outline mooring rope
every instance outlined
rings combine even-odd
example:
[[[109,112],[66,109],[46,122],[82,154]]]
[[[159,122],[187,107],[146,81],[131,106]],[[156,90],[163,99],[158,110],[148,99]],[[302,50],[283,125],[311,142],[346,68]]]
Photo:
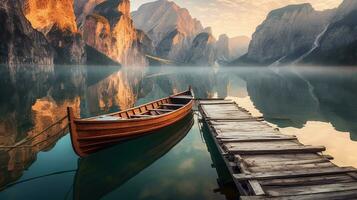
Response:
[[[67,116],[66,116],[62,118],[51,125],[39,133],[28,139],[23,142],[24,143],[29,142],[27,141],[31,141],[44,133],[50,129],[64,120],[67,119]]]
[[[58,138],[64,134],[66,132],[67,128],[68,127],[66,127],[62,129],[53,135],[49,137],[48,137],[44,140],[38,142],[32,145],[30,145],[28,146],[34,147],[47,141],[53,138],[58,137]],[[58,134],[61,133],[63,134]]]
[[[35,180],[42,178],[48,177],[51,176],[63,174],[67,173],[76,172],[77,170],[75,169],[73,170],[68,170],[55,172],[43,175],[30,178],[19,181],[12,183],[6,185],[0,188],[0,192],[1,191],[10,187],[20,184]]]
[[[0,149],[8,149],[7,152],[13,150],[13,149],[22,148],[29,148],[33,147],[50,139],[57,135],[59,133],[67,129],[68,125],[67,123],[66,127],[57,132],[56,134],[48,138],[33,145],[23,145],[29,142],[34,140],[36,138],[40,136],[48,131],[56,125],[61,124],[66,118],[67,120],[67,116],[65,116],[63,117],[40,132],[31,137],[25,139],[12,146],[0,146]]]

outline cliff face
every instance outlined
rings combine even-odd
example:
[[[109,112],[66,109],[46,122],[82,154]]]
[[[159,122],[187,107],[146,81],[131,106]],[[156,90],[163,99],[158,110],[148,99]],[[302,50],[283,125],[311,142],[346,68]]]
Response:
[[[81,31],[82,29],[84,24],[87,16],[88,15],[92,13],[95,7],[96,6],[101,3],[105,1],[106,0],[75,0],[74,3],[74,9],[76,17],[77,26],[78,26]]]
[[[132,12],[132,16],[135,27],[145,32],[152,41],[157,51],[158,56],[174,60],[181,60],[185,58],[187,51],[190,47],[192,42],[196,35],[203,31],[203,27],[199,21],[191,17],[187,9],[181,8],[174,3],[167,0],[157,0],[159,1],[148,3],[143,5],[136,11]]]
[[[203,65],[201,66],[208,65],[214,65],[216,60],[216,50],[215,45],[216,41],[214,37],[213,37],[211,33],[203,32],[199,34],[198,34],[192,43],[192,45],[187,55],[186,61],[188,64],[197,65]]]
[[[333,12],[331,11],[327,11],[321,12],[314,10],[310,4],[301,4],[299,5],[292,5],[270,12],[265,21],[261,25],[257,27],[256,31],[253,35],[252,40],[249,46],[248,52],[244,57],[244,61],[259,64],[268,65],[278,60],[283,59],[287,61],[292,61],[297,59],[312,48],[317,37],[326,27]]]
[[[151,55],[155,55],[156,53],[156,51],[152,41],[144,32],[140,30],[136,30],[138,45],[140,52],[142,52],[147,53]]]
[[[329,65],[353,65],[357,64],[356,58],[357,54],[357,1],[351,0],[345,0],[338,8],[335,15],[331,20],[326,31],[322,36],[318,46],[315,51],[311,52],[302,62],[307,63]]]
[[[190,42],[187,38],[186,39],[184,34],[183,34],[176,29],[166,35],[159,43],[156,48],[156,52],[160,57],[167,58],[175,60],[180,60],[186,56],[187,51],[187,47],[190,45],[191,41]]]
[[[227,35],[223,34],[224,35],[220,35],[218,41],[216,43],[216,53],[217,57],[219,60],[228,61],[230,56],[229,47],[229,39]]]
[[[26,17],[31,23],[34,28],[46,34],[51,30],[53,26],[57,26],[60,30],[67,30],[71,32],[77,32],[77,27],[75,21],[75,17],[73,7],[73,0],[63,0],[59,1],[51,0],[25,0],[23,7],[24,13]]]
[[[83,28],[83,36],[86,43],[90,46],[98,50],[109,57],[119,62],[124,65],[146,65],[146,60],[144,55],[141,51],[140,39],[144,39],[142,36],[138,35],[137,31],[134,27],[130,15],[130,4],[129,0],[108,0],[99,4],[93,9],[93,13],[87,16]]]
[[[97,14],[87,15],[86,20],[83,29],[83,37],[87,44],[92,47],[97,49],[97,50],[106,54],[106,53],[110,51],[111,43],[111,28],[108,20],[102,16],[101,16]]]
[[[0,0],[0,22],[1,26],[0,33],[0,63],[15,64],[40,64],[49,65],[53,64],[53,50],[46,40],[44,36],[40,33],[32,28],[30,23],[25,17],[22,12],[20,3],[16,0]]]
[[[73,0],[64,0],[60,1],[52,0],[23,0],[23,11],[26,17],[31,23],[34,28],[43,33],[51,44],[56,49],[55,63],[60,64],[80,64],[84,63],[86,59],[85,50],[85,45],[80,35],[77,30],[73,6]]]
[[[353,0],[343,0],[343,1],[337,9],[336,12],[331,21],[334,23],[335,23],[343,19],[356,10],[357,6],[357,2]]]

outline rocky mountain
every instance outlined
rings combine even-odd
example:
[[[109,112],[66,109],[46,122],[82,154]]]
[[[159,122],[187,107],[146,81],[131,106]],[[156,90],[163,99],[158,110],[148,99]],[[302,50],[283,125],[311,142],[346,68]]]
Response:
[[[216,43],[216,55],[219,60],[228,61],[230,56],[229,41],[230,43],[229,38],[226,34],[223,34],[219,36],[219,38]]]
[[[353,0],[343,0],[343,1],[337,9],[335,14],[331,21],[334,23],[335,23],[343,19],[349,15],[356,10],[357,6],[357,2]]]
[[[249,42],[250,44],[250,38],[246,36],[235,36],[237,37],[229,38],[229,59],[232,60],[236,59],[248,52]]]
[[[187,9],[181,8],[173,2],[166,0],[158,0],[158,1],[147,3],[140,6],[138,10],[131,13],[135,27],[141,30],[152,40],[155,47],[157,55],[164,58],[175,60],[183,60],[186,58],[187,52],[197,34],[201,33],[203,30],[201,23],[196,19],[192,18]]]
[[[136,30],[131,19],[130,12],[130,0],[106,0],[94,7],[90,15],[86,15],[82,30],[84,39],[87,44],[116,61],[124,65],[146,65],[146,61],[144,53],[140,50],[151,47],[144,46],[146,45],[150,46],[150,41],[144,36]],[[142,40],[145,40],[145,44],[141,44]]]
[[[239,36],[231,38],[230,38],[225,34],[223,34],[219,36],[219,38],[216,43],[216,54],[217,60],[225,62],[229,62],[238,58],[246,53],[247,53],[250,40],[251,39],[245,36]]]
[[[53,50],[46,40],[44,36],[39,32],[32,28],[31,24],[25,17],[22,12],[22,5],[16,0],[0,0],[0,22],[1,26],[0,33],[0,63],[15,64],[36,64],[49,65],[53,64]]]
[[[74,3],[74,9],[76,17],[76,21],[79,29],[82,30],[84,24],[86,19],[87,15],[91,14],[96,6],[101,3],[105,1],[106,0],[75,0]]]
[[[302,63],[320,64],[327,65],[356,65],[357,63],[356,57],[357,55],[357,1],[353,0],[344,0],[342,4],[338,7],[334,16],[330,21],[329,25],[324,33],[321,37],[319,44],[314,51],[313,51],[302,60]]]
[[[207,32],[203,32],[199,34],[198,34],[193,41],[191,46],[187,54],[186,63],[194,65],[203,65],[201,66],[209,65],[213,66],[215,64],[216,58],[216,40],[212,35],[212,34]]]
[[[60,1],[52,0],[23,0],[22,5],[24,14],[34,28],[43,33],[47,39],[49,43],[53,46],[56,51],[55,59],[55,63],[60,64],[80,64],[85,63],[86,59],[85,48],[85,44],[77,30],[76,20],[73,7],[73,0],[64,0]]]
[[[312,48],[316,42],[316,38],[324,31],[334,12],[333,10],[317,11],[309,4],[301,4],[297,5],[290,5],[270,12],[264,22],[258,26],[252,37],[247,54],[246,54],[234,62],[234,64],[244,64],[269,65],[279,60],[279,62],[293,62],[297,60]]]
[[[152,55],[157,54],[154,52],[156,52],[155,48],[151,39],[141,30],[136,29],[137,38],[139,50],[141,52]]]

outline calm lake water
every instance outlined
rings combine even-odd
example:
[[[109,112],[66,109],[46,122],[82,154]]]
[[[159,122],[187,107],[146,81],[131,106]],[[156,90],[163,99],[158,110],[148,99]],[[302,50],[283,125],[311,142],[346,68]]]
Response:
[[[120,144],[82,159],[76,156],[72,149],[69,135],[64,122],[57,124],[44,134],[37,134],[66,115],[66,107],[70,106],[75,108],[78,114],[84,117],[126,109],[186,89],[192,84],[196,97],[223,97],[233,99],[257,116],[264,116],[268,122],[279,128],[283,133],[297,135],[304,144],[324,145],[328,148],[326,153],[335,157],[334,162],[341,166],[357,166],[357,141],[357,70],[352,68],[310,67],[256,68],[237,68],[164,67],[130,68],[72,66],[47,67],[43,66],[26,66],[9,68],[5,66],[0,66],[0,165],[0,199],[236,199],[239,195],[235,191],[227,170],[221,160],[210,136],[201,125],[197,113],[189,116],[177,124],[151,135]],[[33,138],[21,148],[9,148],[29,138]]]

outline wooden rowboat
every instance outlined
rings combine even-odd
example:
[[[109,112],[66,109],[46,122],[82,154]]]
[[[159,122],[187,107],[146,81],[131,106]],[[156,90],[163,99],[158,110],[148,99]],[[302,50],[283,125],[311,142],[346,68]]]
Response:
[[[68,116],[72,145],[75,152],[82,157],[100,150],[117,143],[117,142],[148,134],[167,126],[171,125],[180,120],[191,113],[194,101],[194,95],[191,87],[186,91],[172,95],[166,98],[161,99],[136,107],[124,111],[83,119],[74,118],[74,113],[72,108],[68,107]]]
[[[191,129],[194,123],[193,115],[190,114],[173,125],[161,129],[153,134],[149,134],[117,145],[99,152],[93,155],[78,159],[78,168],[74,180],[73,187],[73,199],[78,200],[97,199],[101,199],[112,192],[117,190],[121,187],[128,181],[137,175],[143,170],[151,165],[167,153],[186,136]]]

